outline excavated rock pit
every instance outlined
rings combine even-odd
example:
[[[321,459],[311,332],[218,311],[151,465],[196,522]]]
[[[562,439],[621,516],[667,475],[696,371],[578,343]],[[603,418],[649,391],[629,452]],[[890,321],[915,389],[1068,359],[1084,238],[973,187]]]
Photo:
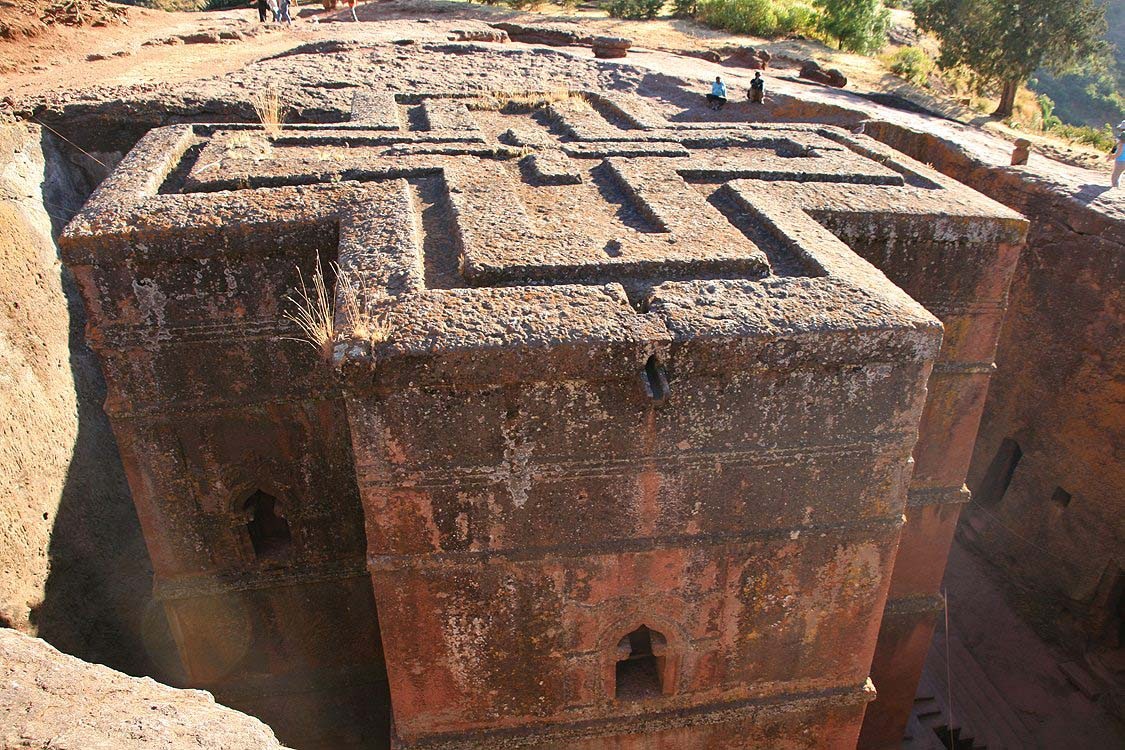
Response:
[[[632,54],[625,64],[599,62],[582,53],[512,44],[438,42],[452,29],[429,23],[430,41],[418,33],[407,45],[343,40],[255,62],[231,75],[167,87],[144,86],[68,92],[18,101],[12,113],[44,126],[11,125],[0,131],[0,247],[3,308],[0,357],[7,377],[0,416],[0,530],[0,624],[37,633],[65,652],[137,675],[147,674],[175,683],[179,676],[162,615],[151,605],[151,571],[112,435],[100,404],[104,395],[99,366],[84,342],[84,313],[69,278],[58,262],[54,242],[60,230],[116,162],[149,128],[181,122],[255,122],[250,95],[280,81],[290,123],[346,120],[355,90],[373,86],[393,92],[531,90],[582,89],[640,93],[674,123],[704,120],[820,122],[854,128],[863,124],[868,134],[1030,216],[1032,242],[1047,237],[1053,264],[1037,253],[1020,266],[1012,292],[1017,309],[1002,331],[998,382],[989,401],[973,476],[982,476],[1001,438],[1033,424],[1038,413],[1016,412],[1015,400],[1056,399],[1044,412],[1057,424],[1068,409],[1058,374],[1030,389],[1038,361],[1026,358],[1044,347],[1063,348],[1079,329],[1100,366],[1091,370],[1073,362],[1092,383],[1082,389],[1085,410],[1102,414],[1107,396],[1100,385],[1120,376],[1120,257],[1125,211],[1123,199],[1090,188],[1100,176],[1033,157],[1029,168],[1007,168],[1005,147],[950,124],[882,109],[852,95],[781,83],[772,84],[770,104],[757,111],[732,106],[717,115],[698,106],[699,90],[716,69],[737,83],[739,75],[700,60]],[[1067,484],[1083,487],[1088,524],[1111,529],[1095,546],[1099,553],[1087,572],[1068,569],[1057,587],[1093,600],[1104,565],[1104,550],[1120,549],[1120,485],[1100,479],[1097,454],[1075,462],[1065,445],[1040,440],[1042,458],[1084,476]],[[1106,306],[1088,310],[1079,324],[1053,315],[1047,333],[1035,313],[1043,299],[1104,297]],[[991,544],[1009,569],[1030,577],[1052,576],[1051,571],[1020,564],[1019,545],[999,539]],[[1113,423],[1097,424],[1097,432],[1112,443]],[[1079,606],[1076,629],[1092,620]],[[1060,262],[1071,268],[1063,277],[1053,269]],[[1048,343],[1030,348],[1023,342],[1046,339]],[[976,522],[987,538],[988,518]]]

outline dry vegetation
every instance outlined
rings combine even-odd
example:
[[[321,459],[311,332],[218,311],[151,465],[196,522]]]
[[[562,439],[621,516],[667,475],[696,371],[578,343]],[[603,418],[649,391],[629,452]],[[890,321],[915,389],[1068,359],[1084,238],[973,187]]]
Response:
[[[377,344],[388,339],[390,331],[388,323],[382,313],[373,307],[365,276],[333,263],[331,268],[335,276],[335,291],[331,290],[318,255],[311,281],[311,290],[298,267],[299,286],[287,299],[291,308],[283,313],[284,318],[295,324],[301,332],[301,337],[287,339],[308,343],[326,359],[330,358],[335,344],[346,338]]]
[[[250,102],[253,109],[266,134],[271,137],[275,137],[280,134],[284,110],[284,106],[278,89],[271,85],[260,91],[256,91],[251,95]]]

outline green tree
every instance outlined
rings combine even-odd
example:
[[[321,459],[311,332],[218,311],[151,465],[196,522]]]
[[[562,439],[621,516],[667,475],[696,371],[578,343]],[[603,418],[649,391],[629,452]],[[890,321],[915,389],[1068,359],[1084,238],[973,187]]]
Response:
[[[1106,54],[1110,45],[1103,38],[1106,31],[1105,6],[1094,0],[914,0],[913,9],[918,27],[939,36],[941,48],[939,62],[943,68],[964,64],[987,81],[1001,86],[1001,101],[993,116],[1006,117],[1011,116],[1017,90],[1041,66],[1054,73],[1066,72],[1085,62]]]
[[[864,54],[876,52],[887,43],[887,33],[890,23],[890,12],[884,5],[882,0],[815,0],[815,4],[822,11],[818,25],[823,32],[836,40],[841,48]]]

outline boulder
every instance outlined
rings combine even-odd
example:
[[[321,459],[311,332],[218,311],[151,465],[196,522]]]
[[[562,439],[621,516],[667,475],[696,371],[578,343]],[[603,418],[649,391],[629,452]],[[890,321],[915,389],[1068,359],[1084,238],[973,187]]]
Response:
[[[53,748],[59,750],[155,750],[167,748],[192,748],[196,750],[284,750],[269,727],[259,720],[217,704],[209,692],[175,689],[146,678],[137,678],[63,654],[44,641],[0,627],[0,748]]]
[[[1028,139],[1020,138],[1015,141],[1015,147],[1011,159],[1011,166],[1017,166],[1026,165],[1028,161],[1032,144]]]
[[[725,64],[759,70],[763,70],[768,67],[771,56],[769,52],[763,49],[758,49],[751,47],[741,47],[732,52],[725,60]]]
[[[720,63],[722,59],[721,55],[717,52],[713,50],[702,50],[700,51],[690,51],[684,54],[694,57],[706,60],[715,63]]]
[[[847,79],[839,69],[826,69],[813,60],[807,60],[802,64],[799,74],[800,77],[814,82],[829,86],[840,88],[846,87]]]
[[[631,46],[633,40],[623,37],[597,36],[592,39],[591,43],[595,57],[604,59],[609,58],[625,58],[628,50]]]
[[[179,39],[185,44],[217,44],[222,41],[218,33],[214,31],[202,31],[192,33],[179,35]]]

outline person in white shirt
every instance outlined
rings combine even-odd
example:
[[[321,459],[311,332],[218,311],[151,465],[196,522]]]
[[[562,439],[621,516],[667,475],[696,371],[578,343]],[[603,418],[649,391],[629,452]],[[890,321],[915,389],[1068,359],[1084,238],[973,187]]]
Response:
[[[721,81],[721,77],[717,76],[712,84],[711,89],[711,93],[706,96],[709,103],[710,108],[717,111],[721,109],[727,102],[727,90],[725,84]]]

